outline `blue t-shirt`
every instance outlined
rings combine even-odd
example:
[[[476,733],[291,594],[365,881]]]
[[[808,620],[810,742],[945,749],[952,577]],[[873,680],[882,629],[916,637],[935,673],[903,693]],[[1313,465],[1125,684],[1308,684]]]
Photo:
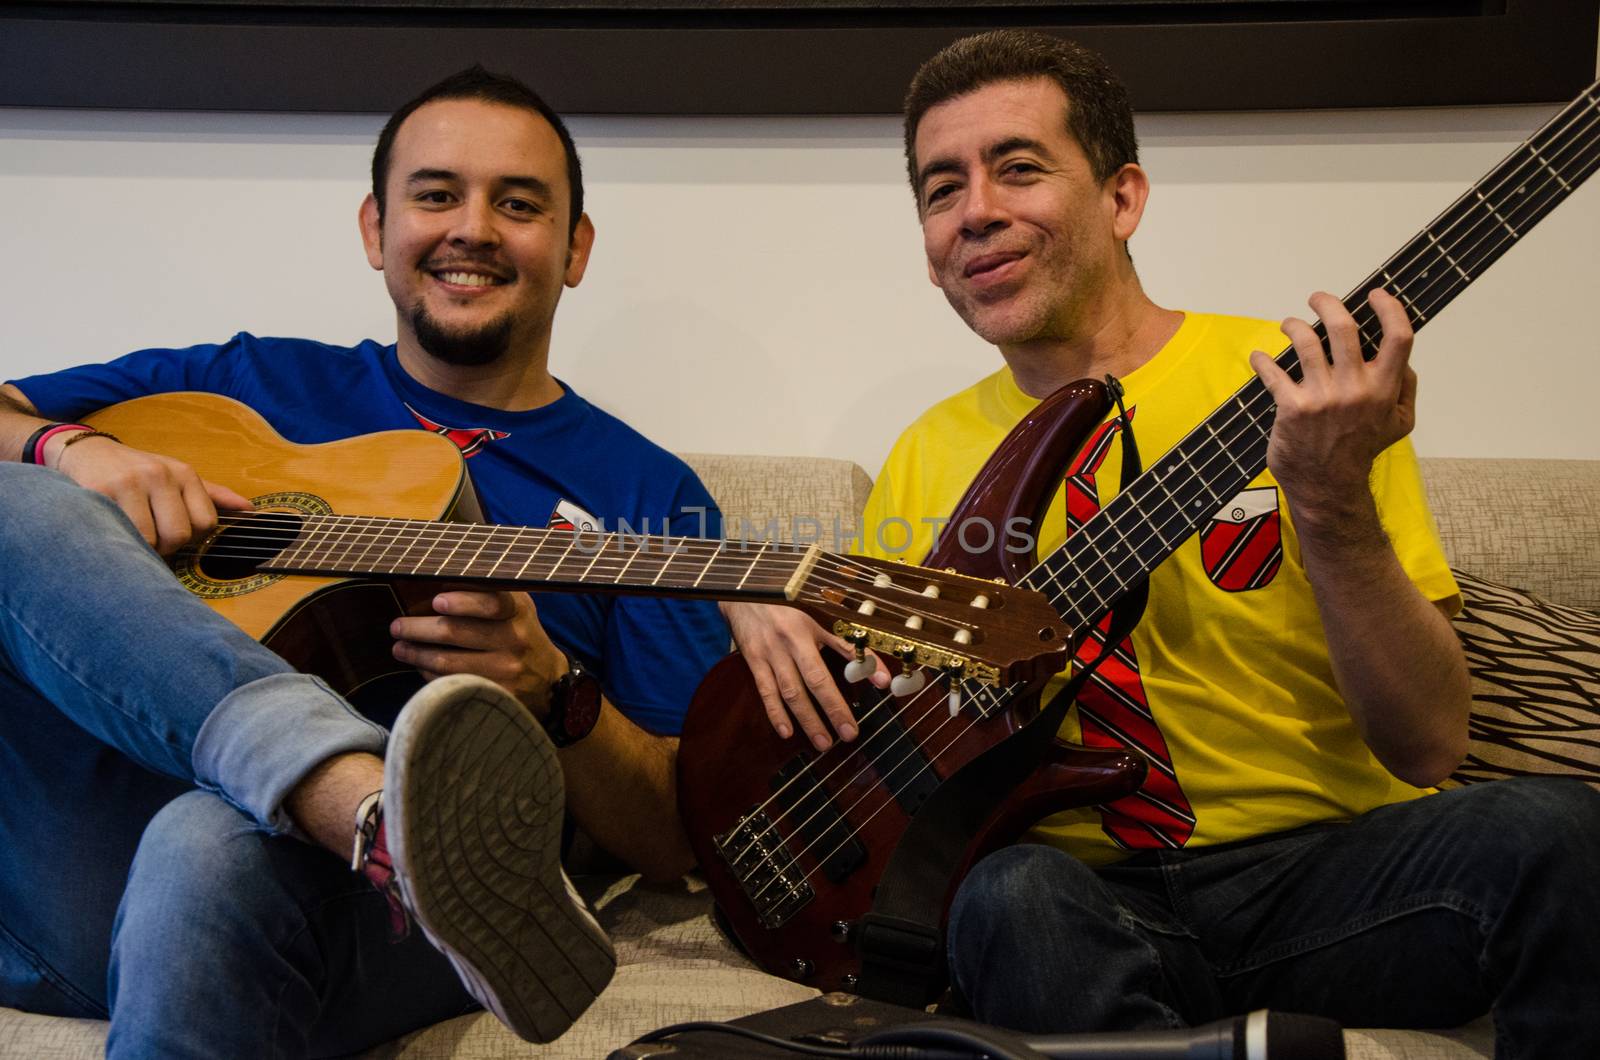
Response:
[[[488,522],[537,527],[596,518],[611,530],[623,519],[636,531],[720,537],[722,516],[690,467],[566,387],[561,399],[533,411],[509,412],[466,403],[429,390],[410,378],[398,363],[395,346],[366,341],[352,348],[240,333],[224,344],[138,351],[106,364],[89,365],[13,381],[44,417],[69,421],[111,404],[149,394],[189,390],[225,395],[251,406],[288,440],[308,445],[397,428],[429,429],[446,435],[460,447]],[[543,626],[557,646],[599,675],[608,698],[635,722],[652,732],[676,735],[694,690],[710,666],[728,651],[729,633],[713,602],[644,597],[533,593]]]

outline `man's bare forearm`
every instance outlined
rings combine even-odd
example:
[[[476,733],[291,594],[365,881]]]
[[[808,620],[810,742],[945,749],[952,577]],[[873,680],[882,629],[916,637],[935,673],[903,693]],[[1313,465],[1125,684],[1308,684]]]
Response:
[[[1400,779],[1422,787],[1439,782],[1458,765],[1466,751],[1470,684],[1461,645],[1443,612],[1417,589],[1401,566],[1369,495],[1355,498],[1337,516],[1326,512],[1297,525],[1304,565],[1314,591],[1339,689],[1368,746],[1387,769]]]
[[[0,459],[16,461],[21,459],[23,446],[29,436],[45,422],[37,414],[33,406],[21,391],[9,384],[0,384]]]
[[[677,738],[648,734],[608,703],[604,705],[599,722],[589,736],[560,752],[566,782],[568,806],[578,824],[601,846],[652,880],[661,882],[677,878],[693,867],[694,858],[678,816],[676,782]]]

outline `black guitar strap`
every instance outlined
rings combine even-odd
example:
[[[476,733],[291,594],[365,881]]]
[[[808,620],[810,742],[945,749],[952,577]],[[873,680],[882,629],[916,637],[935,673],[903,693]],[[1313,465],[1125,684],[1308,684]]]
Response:
[[[947,977],[942,926],[947,898],[972,838],[1005,796],[1040,765],[1077,694],[1091,673],[1138,624],[1148,600],[1148,581],[1143,579],[1113,603],[1102,651],[1089,663],[1076,668],[1065,687],[1023,728],[977,757],[935,789],[913,818],[894,851],[876,889],[873,906],[853,933],[862,968],[857,993],[876,1000],[921,1009],[942,994]],[[1122,441],[1122,489],[1126,489],[1142,470],[1130,420],[1122,403],[1123,387],[1109,375],[1105,381],[1117,404]]]

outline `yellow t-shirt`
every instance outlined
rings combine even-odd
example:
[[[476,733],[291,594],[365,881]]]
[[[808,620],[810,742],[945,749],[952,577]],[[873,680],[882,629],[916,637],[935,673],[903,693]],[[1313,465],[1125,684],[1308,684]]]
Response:
[[[1207,845],[1355,816],[1372,808],[1424,794],[1390,775],[1366,747],[1335,687],[1321,623],[1303,567],[1292,521],[1271,473],[1264,470],[1151,573],[1149,607],[1132,637],[1132,666],[1103,666],[1099,675],[1147,709],[1169,755],[1175,783],[1193,817],[1177,845]],[[1037,401],[1020,391],[1009,369],[1003,369],[928,410],[900,436],[877,479],[863,521],[862,550],[871,555],[919,560],[932,545],[935,526],[925,518],[948,516],[990,454]],[[1147,468],[1253,377],[1247,355],[1256,348],[1275,354],[1286,344],[1275,323],[1190,312],[1172,339],[1152,359],[1121,381],[1141,457]],[[1370,481],[1381,519],[1403,568],[1428,599],[1459,603],[1458,589],[1447,567],[1410,443],[1403,439],[1377,458]],[[1092,863],[1112,862],[1139,845],[1118,841],[1116,822],[1092,808],[1055,815],[1039,824],[1034,835]],[[1108,429],[1092,484],[1102,507],[1120,488],[1120,432]],[[1039,532],[1039,556],[1049,556],[1067,537],[1067,498],[1062,490]],[[1064,738],[1081,740],[1079,711],[1075,707],[1062,728]],[[1089,691],[1079,701],[1092,714]]]

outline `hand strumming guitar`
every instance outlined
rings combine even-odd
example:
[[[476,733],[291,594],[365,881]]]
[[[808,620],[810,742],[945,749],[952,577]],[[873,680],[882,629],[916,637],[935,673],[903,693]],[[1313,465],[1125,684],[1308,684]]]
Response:
[[[108,437],[69,431],[53,435],[44,446],[41,463],[64,474],[79,485],[108,497],[125,513],[144,540],[163,555],[169,555],[214,529],[218,508],[240,510],[252,508],[251,501],[225,486],[204,480],[184,462],[123,445]],[[43,425],[34,408],[15,387],[0,387],[0,416],[17,423],[16,432],[21,438]]]
[[[210,532],[217,524],[217,509],[246,510],[252,507],[251,501],[222,485],[206,481],[182,461],[125,446],[106,437],[89,437],[57,451],[53,464],[50,449],[73,438],[70,434],[47,445],[45,464],[59,470],[80,485],[109,497],[127,515],[143,538],[162,555],[168,555]]]

